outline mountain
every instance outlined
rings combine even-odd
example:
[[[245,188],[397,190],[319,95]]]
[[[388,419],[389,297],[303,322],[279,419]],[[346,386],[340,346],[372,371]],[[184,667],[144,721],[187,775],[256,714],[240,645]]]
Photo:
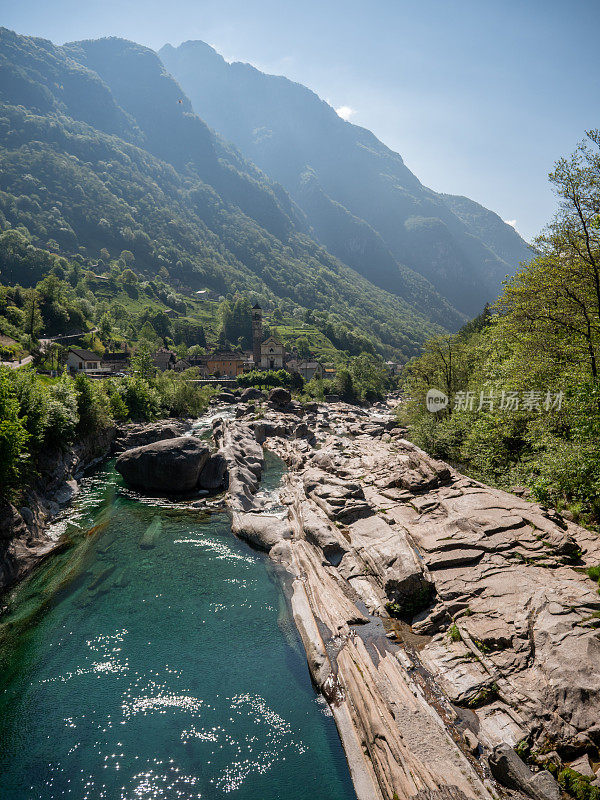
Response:
[[[533,255],[526,243],[496,215],[470,200],[436,193],[421,184],[405,165],[400,155],[387,148],[371,132],[341,119],[332,108],[306,87],[282,77],[265,74],[247,64],[226,62],[212,47],[200,41],[189,41],[176,48],[166,44],[159,52],[162,61],[189,96],[197,113],[277,182],[281,183],[305,212],[314,235],[334,254],[386,290],[404,296],[406,276],[418,272],[460,311],[472,316],[497,295],[503,279]]]
[[[210,129],[193,111],[189,99],[152,50],[115,37],[60,46],[0,28],[0,227],[24,229],[32,244],[95,263],[105,250],[115,259],[124,250],[133,254],[135,270],[146,277],[160,275],[177,287],[208,288],[222,294],[243,291],[270,307],[278,306],[301,315],[306,309],[316,312],[315,319],[349,348],[376,348],[381,354],[405,359],[418,351],[422,342],[433,333],[458,327],[463,317],[419,275],[406,269],[404,296],[384,291],[311,238],[311,228],[305,213],[281,186]],[[18,259],[0,265],[2,277],[21,281]],[[366,229],[375,253],[387,250],[375,232]]]

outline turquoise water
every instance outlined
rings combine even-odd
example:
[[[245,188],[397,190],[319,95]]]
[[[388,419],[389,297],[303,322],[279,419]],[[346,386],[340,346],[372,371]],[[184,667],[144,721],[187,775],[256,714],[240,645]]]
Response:
[[[355,797],[333,720],[312,687],[301,647],[270,561],[233,537],[225,514],[202,515],[184,508],[143,500],[124,492],[111,464],[84,481],[83,490],[67,527],[74,546],[49,561],[13,595],[0,622],[0,795],[3,800],[108,800],[214,798],[253,800],[338,800]],[[272,467],[267,481],[278,482]]]

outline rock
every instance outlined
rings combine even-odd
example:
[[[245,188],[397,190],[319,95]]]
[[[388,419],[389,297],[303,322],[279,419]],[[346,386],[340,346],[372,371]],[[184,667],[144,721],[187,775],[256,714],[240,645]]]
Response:
[[[591,766],[589,758],[587,754],[585,754],[575,761],[567,764],[567,766],[579,773],[587,777],[594,778],[595,774]]]
[[[169,493],[182,493],[189,492],[196,488],[200,474],[210,455],[208,446],[195,437],[182,436],[131,449],[121,454],[117,459],[115,466],[128,484],[145,491],[155,491]]]
[[[291,399],[291,395],[289,391],[281,387],[277,387],[272,389],[269,393],[268,397],[268,401],[277,407],[281,407],[285,406],[290,403]]]
[[[480,744],[478,739],[474,733],[470,729],[466,729],[463,733],[464,740],[470,753],[477,755],[479,750]]]
[[[223,454],[218,452],[210,456],[200,473],[198,481],[198,487],[203,490],[217,491],[223,488],[226,482],[227,470],[227,463]]]
[[[29,507],[23,507],[18,510],[27,526],[31,526],[34,520],[34,517],[33,513]]]
[[[257,400],[265,400],[265,395],[262,391],[255,387],[247,387],[241,394],[240,398],[241,402],[247,402]]]
[[[315,437],[314,432],[309,426],[306,422],[302,422],[295,426],[294,433],[295,438],[300,439],[306,439],[309,443],[313,443],[315,441]]]
[[[56,492],[53,499],[60,505],[64,505],[71,501],[74,496],[79,492],[79,488],[76,480],[67,480]]]
[[[302,510],[303,530],[307,540],[316,545],[323,553],[329,562],[335,566],[338,566],[347,549],[335,527],[319,516],[305,503]]]
[[[213,433],[215,440],[220,445],[220,450],[226,461],[228,476],[228,502],[231,508],[237,511],[247,511],[251,509],[254,503],[254,495],[258,489],[263,465],[263,452],[253,428],[245,424],[227,425],[221,420],[217,420],[213,425]]]
[[[231,404],[237,403],[239,399],[233,392],[225,390],[227,391],[223,391],[216,395],[216,399],[220,402]]]
[[[0,499],[0,541],[23,535],[26,533],[26,529],[25,522],[22,516],[12,504],[5,500]]]
[[[290,525],[277,517],[265,514],[245,513],[237,514],[233,514],[232,529],[234,533],[259,549],[267,551],[281,542],[292,538],[292,531]]]
[[[172,420],[164,421],[154,423],[142,424],[128,423],[118,429],[114,444],[114,449],[117,454],[133,448],[159,441],[178,437],[183,435],[190,427],[188,422]]]
[[[538,800],[560,800],[561,795],[559,785],[547,769],[534,774],[509,745],[501,744],[494,748],[488,759],[491,771],[494,777],[505,787],[519,791]]]

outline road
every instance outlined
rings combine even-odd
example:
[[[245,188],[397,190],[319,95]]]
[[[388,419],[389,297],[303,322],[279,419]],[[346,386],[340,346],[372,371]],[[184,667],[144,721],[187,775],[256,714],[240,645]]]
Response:
[[[32,362],[33,358],[31,355],[29,355],[20,360],[9,362],[11,361],[4,361],[0,362],[0,366],[4,366],[13,369],[17,369],[28,364]]]

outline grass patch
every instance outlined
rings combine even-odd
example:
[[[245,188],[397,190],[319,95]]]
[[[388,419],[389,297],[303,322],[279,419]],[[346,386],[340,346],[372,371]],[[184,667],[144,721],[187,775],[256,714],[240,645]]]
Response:
[[[462,641],[462,637],[459,628],[454,622],[447,631],[451,642],[457,642]]]

